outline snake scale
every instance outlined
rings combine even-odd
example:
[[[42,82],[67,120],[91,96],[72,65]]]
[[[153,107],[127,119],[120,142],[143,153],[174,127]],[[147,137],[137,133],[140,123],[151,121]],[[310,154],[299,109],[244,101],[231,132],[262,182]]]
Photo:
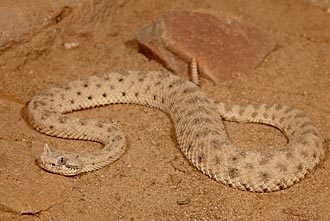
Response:
[[[300,180],[319,163],[325,153],[323,140],[317,128],[303,112],[285,105],[273,104],[245,105],[235,105],[217,102],[207,96],[193,83],[166,72],[126,71],[120,71],[98,75],[94,75],[84,79],[76,80],[48,90],[34,97],[27,106],[28,118],[34,128],[40,132],[49,135],[63,138],[89,140],[104,144],[103,148],[94,152],[82,153],[76,153],[60,150],[46,145],[39,159],[40,166],[50,172],[70,176],[99,169],[115,161],[125,152],[126,140],[121,128],[115,124],[95,119],[84,119],[65,114],[78,110],[111,104],[121,103],[136,104],[158,109],[168,114],[174,123],[178,145],[185,156],[195,167],[215,180],[237,189],[255,192],[268,192],[280,190],[289,187]],[[284,133],[288,140],[287,144],[274,150],[264,151],[244,150],[232,144],[227,135],[222,120],[268,124],[276,127]]]

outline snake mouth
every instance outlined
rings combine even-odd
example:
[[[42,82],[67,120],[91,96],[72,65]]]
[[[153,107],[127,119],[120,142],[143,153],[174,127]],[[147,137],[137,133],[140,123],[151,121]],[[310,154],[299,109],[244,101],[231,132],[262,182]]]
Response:
[[[38,158],[37,160],[36,158],[36,164],[43,169],[48,172],[50,172],[56,174],[60,174],[66,176],[74,176],[80,173],[80,169],[78,166],[67,164],[58,165],[58,164],[47,162],[43,159],[42,158]]]
[[[80,173],[80,170],[78,166],[70,165],[63,165],[66,169],[66,171],[62,171],[64,172],[62,174],[66,176],[74,176]]]

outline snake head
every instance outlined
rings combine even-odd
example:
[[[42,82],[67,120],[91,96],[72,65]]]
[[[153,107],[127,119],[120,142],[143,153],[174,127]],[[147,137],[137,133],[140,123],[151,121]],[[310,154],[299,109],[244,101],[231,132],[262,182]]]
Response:
[[[67,176],[73,176],[81,173],[82,171],[82,162],[79,158],[79,155],[72,153],[64,151],[60,151],[49,147],[47,143],[46,145],[45,143],[44,150],[40,156],[40,158],[38,161],[39,165],[45,170],[50,172],[59,174]]]

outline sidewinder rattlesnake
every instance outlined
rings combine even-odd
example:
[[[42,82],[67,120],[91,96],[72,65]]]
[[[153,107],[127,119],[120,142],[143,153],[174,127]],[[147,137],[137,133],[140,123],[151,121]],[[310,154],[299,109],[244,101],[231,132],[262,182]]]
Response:
[[[277,104],[243,105],[234,105],[223,103],[218,103],[208,97],[193,83],[166,72],[126,71],[91,76],[87,78],[70,82],[58,87],[52,88],[36,96],[29,102],[27,110],[29,120],[35,129],[44,134],[63,138],[89,140],[103,143],[104,147],[100,150],[83,154],[69,152],[51,148],[46,144],[39,160],[41,167],[50,172],[71,176],[95,170],[107,165],[118,159],[125,152],[126,140],[122,130],[115,124],[95,119],[83,119],[65,114],[78,110],[111,104],[120,103],[138,104],[158,109],[167,113],[173,121],[179,146],[184,155],[201,171],[217,181],[237,189],[258,192],[269,192],[284,189],[296,183],[318,164],[324,155],[324,141],[315,125],[311,121],[302,111],[286,106]],[[287,136],[288,142],[285,146],[269,151],[244,150],[234,146],[228,138],[221,118],[227,120],[241,122],[263,123],[277,127]]]

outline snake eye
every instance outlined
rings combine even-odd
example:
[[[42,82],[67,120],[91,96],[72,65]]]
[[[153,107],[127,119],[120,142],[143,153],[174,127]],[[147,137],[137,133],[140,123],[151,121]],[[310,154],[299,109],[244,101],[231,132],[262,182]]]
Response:
[[[65,164],[66,161],[64,157],[60,157],[58,160],[58,164],[61,165]]]

